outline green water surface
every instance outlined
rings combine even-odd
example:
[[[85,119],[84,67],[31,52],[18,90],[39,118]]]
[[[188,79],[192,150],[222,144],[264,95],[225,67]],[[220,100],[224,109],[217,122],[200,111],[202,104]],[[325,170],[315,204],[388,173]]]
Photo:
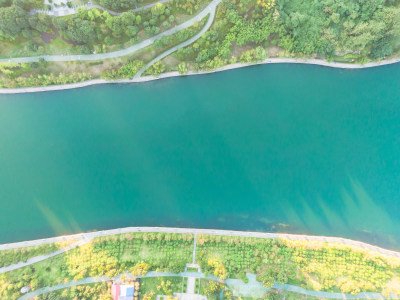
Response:
[[[289,232],[342,236],[361,240],[400,250],[400,64],[364,70],[342,70],[316,66],[280,64],[246,68],[217,74],[168,79],[150,83],[123,85],[103,85],[73,90],[17,95],[0,95],[0,242],[20,241],[68,233],[131,226],[172,226]]]

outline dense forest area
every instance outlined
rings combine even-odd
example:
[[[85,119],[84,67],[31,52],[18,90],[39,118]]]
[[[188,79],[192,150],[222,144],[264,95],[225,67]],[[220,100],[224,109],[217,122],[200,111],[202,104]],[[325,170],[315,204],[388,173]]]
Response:
[[[256,5],[250,1],[242,0],[224,1],[218,11],[217,20],[212,28],[197,42],[192,45],[178,51],[174,56],[181,61],[194,62],[195,69],[212,69],[228,63],[239,61],[245,63],[260,61],[266,58],[266,48],[277,47],[284,50],[288,56],[294,54],[321,56],[330,59],[335,56],[341,56],[345,55],[363,60],[383,58],[392,54],[395,47],[398,47],[400,28],[400,8],[393,3],[382,0],[370,1],[335,1],[331,0],[321,1],[314,0],[298,1],[279,0],[275,4],[274,0],[259,0]],[[237,58],[233,54],[233,50],[244,45],[253,45],[252,49],[243,52]]]

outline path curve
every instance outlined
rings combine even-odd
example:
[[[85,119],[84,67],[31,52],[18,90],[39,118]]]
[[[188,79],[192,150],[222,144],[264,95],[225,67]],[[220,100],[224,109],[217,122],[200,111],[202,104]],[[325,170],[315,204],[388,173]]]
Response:
[[[38,62],[41,58],[46,60],[50,62],[69,61],[87,61],[100,60],[114,58],[128,55],[133,53],[144,48],[153,44],[155,40],[162,38],[164,36],[168,36],[187,28],[191,26],[196,22],[198,22],[206,16],[215,6],[221,2],[221,0],[213,0],[206,8],[194,17],[187,21],[159,34],[141,42],[128,48],[116,51],[111,52],[94,54],[76,55],[46,55],[31,57],[25,57],[4,59],[0,59],[0,63],[4,62],[19,63],[25,63]]]
[[[134,78],[140,78],[145,71],[152,65],[158,61],[171,54],[179,49],[187,46],[199,39],[211,26],[214,20],[216,7],[220,2],[222,0],[218,0],[218,1],[213,2],[213,5],[208,7],[207,10],[208,8],[210,14],[208,18],[207,22],[200,32],[186,41],[169,49],[158,56],[151,61],[143,68],[136,74]]]
[[[63,253],[87,243],[91,240],[89,239],[82,239],[56,251],[52,253],[45,255],[41,255],[33,257],[29,259],[25,262],[20,262],[4,267],[0,268],[0,274],[18,269],[47,259],[58,255],[62,253]]]
[[[257,238],[280,238],[294,240],[302,240],[324,242],[345,244],[351,246],[359,247],[380,253],[382,254],[400,258],[400,252],[386,249],[362,242],[338,237],[315,236],[307,235],[276,233],[254,232],[226,230],[210,229],[172,228],[174,227],[125,227],[127,228],[122,228],[107,230],[63,236],[29,241],[4,244],[0,245],[0,250],[11,249],[38,245],[75,239],[92,239],[97,237],[108,236],[117,234],[141,232],[183,233],[196,234],[221,235],[226,236],[252,237]]]
[[[55,286],[42,288],[26,294],[20,297],[19,300],[25,300],[30,299],[36,296],[62,289],[80,285],[95,283],[118,279],[124,274],[127,278],[140,278],[163,277],[169,276],[170,277],[188,277],[203,278],[228,284],[227,285],[232,289],[241,291],[240,287],[246,287],[246,284],[240,279],[228,279],[224,281],[219,280],[216,276],[212,276],[205,277],[204,273],[198,272],[183,272],[178,274],[172,273],[158,272],[152,271],[143,276],[133,276],[129,273],[123,273],[111,278],[106,276],[85,278],[81,280],[75,281],[73,280],[65,284],[61,283]],[[281,285],[275,282],[273,288],[281,290],[289,291],[311,296],[333,299],[399,299],[399,296],[393,295],[389,298],[385,298],[382,294],[374,292],[363,292],[356,295],[352,295],[343,293],[328,292],[307,290],[297,286],[287,284]],[[255,282],[256,274],[247,274],[247,276],[250,280],[249,288],[243,290],[239,295],[246,296],[250,296],[251,287],[255,286],[263,291],[265,293],[271,289],[262,286],[260,282]]]

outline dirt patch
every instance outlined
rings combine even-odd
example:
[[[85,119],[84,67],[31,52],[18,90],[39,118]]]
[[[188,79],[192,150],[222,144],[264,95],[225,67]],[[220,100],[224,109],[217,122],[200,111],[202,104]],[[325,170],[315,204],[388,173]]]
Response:
[[[52,40],[58,37],[60,35],[53,33],[41,32],[41,38],[44,43],[49,44],[51,41]]]
[[[43,42],[49,44],[51,41],[52,40],[56,38],[60,35],[58,31],[53,24],[51,27],[54,33],[43,32],[39,32],[41,33],[41,38]],[[86,43],[82,43],[69,40],[65,39],[62,35],[61,38],[61,39],[69,44],[74,45],[83,45]]]
[[[236,45],[236,43],[235,42],[232,46],[232,56],[235,56],[237,58],[243,53],[246,51],[250,50],[254,48],[253,45],[248,44],[241,46]]]
[[[266,48],[267,52],[267,56],[270,57],[278,57],[280,52],[285,52],[285,50],[284,49],[277,46],[270,46]]]
[[[167,56],[167,57],[163,59],[163,62],[168,66],[173,66],[177,65],[180,61],[171,55]]]

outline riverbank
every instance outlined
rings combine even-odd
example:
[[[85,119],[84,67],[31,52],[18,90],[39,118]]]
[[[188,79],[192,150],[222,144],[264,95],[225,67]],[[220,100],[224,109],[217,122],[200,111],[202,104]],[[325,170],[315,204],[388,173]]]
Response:
[[[299,240],[320,242],[337,243],[375,251],[382,254],[400,258],[400,252],[386,249],[362,242],[338,237],[315,236],[307,235],[288,234],[280,233],[267,233],[261,232],[239,231],[227,230],[205,229],[177,228],[163,227],[128,227],[123,228],[76,234],[28,241],[4,244],[0,245],[0,250],[12,249],[24,247],[42,245],[42,244],[59,242],[71,240],[83,240],[87,241],[95,238],[125,233],[146,232],[178,233],[183,234],[187,233],[192,234],[201,234],[227,236],[235,236],[272,239],[281,238],[291,240]]]
[[[308,59],[286,58],[268,58],[263,61],[255,63],[237,63],[224,66],[211,71],[203,71],[195,72],[191,71],[186,74],[181,74],[178,72],[172,72],[164,73],[157,77],[155,76],[148,76],[130,79],[124,79],[113,81],[109,81],[102,79],[96,79],[77,83],[61,85],[44,86],[40,87],[12,88],[4,88],[0,89],[0,94],[12,94],[27,93],[51,91],[63,90],[86,87],[101,84],[113,84],[134,83],[138,83],[173,77],[182,76],[199,75],[208,74],[256,65],[267,64],[285,63],[308,64],[328,67],[346,69],[359,69],[376,67],[398,63],[400,62],[400,59],[384,60],[385,61],[367,63],[363,65],[359,64],[354,64],[331,62],[319,59]]]
[[[131,227],[70,236],[90,238],[77,247],[58,253],[36,258],[44,258],[35,262],[31,261],[5,271],[0,280],[0,286],[11,285],[12,289],[0,290],[0,296],[4,296],[8,299],[14,298],[25,299],[45,293],[78,285],[98,282],[96,278],[106,281],[121,275],[140,277],[178,276],[211,279],[227,285],[245,296],[256,296],[261,297],[271,288],[289,290],[302,294],[333,298],[344,296],[348,298],[364,296],[368,298],[399,297],[399,291],[391,285],[397,284],[399,257],[382,255],[370,250],[370,245],[344,239],[310,236],[204,229],[149,227]],[[22,276],[33,262],[36,270],[18,286]],[[35,285],[31,293],[21,296],[20,286],[31,286],[40,281],[40,285]],[[197,273],[187,268],[196,265]],[[345,278],[351,284],[345,284],[341,278]],[[242,281],[246,273],[249,280]],[[329,241],[328,245],[317,241]],[[268,264],[262,259],[268,257]],[[311,281],[310,272],[314,276]],[[353,246],[348,247],[342,243]]]

